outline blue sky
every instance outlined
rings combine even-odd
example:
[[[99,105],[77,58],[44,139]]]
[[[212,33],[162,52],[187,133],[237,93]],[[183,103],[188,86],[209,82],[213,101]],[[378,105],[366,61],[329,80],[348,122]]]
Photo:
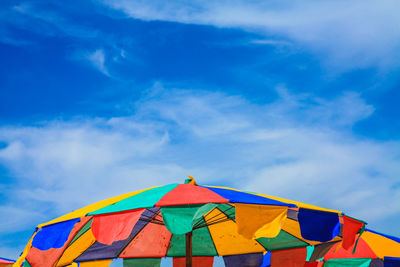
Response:
[[[400,70],[400,19],[397,13],[400,7],[398,1],[240,1],[156,1],[95,0],[91,1],[70,1],[68,5],[60,1],[1,1],[0,7],[0,210],[5,219],[0,224],[0,256],[16,258],[36,225],[89,203],[119,194],[161,184],[183,181],[186,174],[191,174],[202,184],[225,185],[284,197],[340,210],[366,220],[372,229],[399,236],[400,205],[399,100]]]

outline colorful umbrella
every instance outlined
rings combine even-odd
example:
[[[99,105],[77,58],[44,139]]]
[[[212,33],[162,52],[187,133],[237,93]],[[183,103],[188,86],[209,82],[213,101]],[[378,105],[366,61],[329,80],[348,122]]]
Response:
[[[0,267],[11,267],[14,263],[15,261],[8,259],[0,257]]]
[[[234,266],[238,262],[255,262],[261,266],[264,251],[284,251],[298,248],[298,254],[303,256],[306,246],[344,240],[353,244],[356,233],[364,226],[362,222],[355,220],[356,228],[350,223],[344,223],[345,216],[340,212],[289,200],[222,187],[204,186],[197,185],[193,179],[188,179],[185,184],[173,184],[137,191],[102,201],[85,207],[38,226],[20,258],[15,266],[19,266],[26,258],[26,264],[34,267],[63,266],[79,262],[81,267],[92,266],[107,266],[114,258],[124,258],[124,266],[159,266],[162,257],[174,257],[174,266],[196,266],[212,266],[213,256],[223,256],[227,266]],[[341,234],[339,230],[351,227],[357,230],[353,233]],[[284,253],[273,256],[276,262],[286,257]]]
[[[341,264],[353,262],[354,266],[385,266],[400,266],[400,238],[395,237],[376,232],[367,228],[360,238],[354,250],[354,245],[348,249],[343,248],[340,242],[332,246],[332,247],[324,257],[326,262],[324,266],[341,266],[333,264],[339,263]],[[354,264],[358,261],[358,265]]]

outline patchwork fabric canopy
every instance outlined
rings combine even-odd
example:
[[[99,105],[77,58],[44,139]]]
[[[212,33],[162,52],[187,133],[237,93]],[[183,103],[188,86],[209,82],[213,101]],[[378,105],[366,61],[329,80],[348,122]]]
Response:
[[[284,199],[222,187],[200,186],[191,178],[184,184],[173,184],[141,190],[98,202],[80,209],[38,226],[35,232],[15,266],[19,266],[25,261],[26,266],[67,266],[78,263],[82,266],[108,266],[114,258],[124,258],[124,266],[159,266],[162,257],[174,257],[174,266],[208,266],[212,266],[214,256],[223,256],[226,266],[238,266],[239,259],[262,263],[264,252],[271,251],[286,251],[292,249],[321,245],[327,242],[342,242],[352,246],[356,236],[364,226],[364,222],[347,217],[338,211],[325,209],[311,205]],[[273,260],[279,260],[280,256],[276,253]]]
[[[362,234],[357,245],[356,249],[354,249],[354,245],[347,250],[342,247],[340,243],[335,244],[332,247],[324,257],[327,266],[342,266],[340,265],[333,265],[333,263],[339,263],[343,264],[358,261],[360,265],[351,265],[354,266],[396,266],[400,266],[400,238],[395,237],[379,233],[372,230],[367,229]]]
[[[0,256],[0,267],[11,267],[14,263],[16,261],[14,261],[10,259],[2,258]]]

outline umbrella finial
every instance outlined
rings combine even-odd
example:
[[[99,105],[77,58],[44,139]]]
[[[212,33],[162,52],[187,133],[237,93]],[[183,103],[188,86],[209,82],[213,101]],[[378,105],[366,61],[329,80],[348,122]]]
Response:
[[[197,184],[195,180],[192,176],[188,175],[186,176],[190,179],[186,179],[185,181],[185,185],[186,184],[198,185]]]

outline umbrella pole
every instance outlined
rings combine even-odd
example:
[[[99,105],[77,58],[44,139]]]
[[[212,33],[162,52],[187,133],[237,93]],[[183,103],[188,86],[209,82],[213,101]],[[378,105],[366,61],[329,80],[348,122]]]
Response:
[[[188,232],[187,234],[186,232],[186,267],[192,267],[192,232]]]

